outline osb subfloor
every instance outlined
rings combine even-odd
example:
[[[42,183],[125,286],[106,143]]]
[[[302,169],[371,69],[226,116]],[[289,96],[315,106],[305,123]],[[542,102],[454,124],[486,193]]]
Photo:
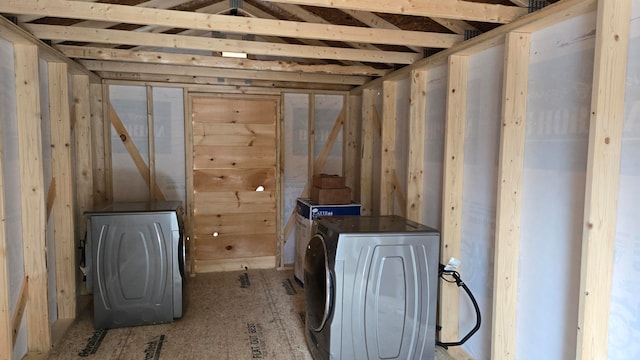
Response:
[[[201,274],[187,280],[184,297],[185,307],[184,316],[172,323],[97,331],[93,328],[91,310],[85,311],[49,355],[50,360],[89,359],[93,360],[160,359],[211,359],[216,360],[271,359],[311,360],[304,338],[303,325],[305,307],[303,289],[294,281],[293,272],[288,270],[250,270],[248,271]],[[450,359],[445,352],[437,347],[436,360]]]

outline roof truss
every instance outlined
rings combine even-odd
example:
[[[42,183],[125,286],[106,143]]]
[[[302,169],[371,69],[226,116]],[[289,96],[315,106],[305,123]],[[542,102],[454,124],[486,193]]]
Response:
[[[527,14],[527,0],[400,0],[393,2],[380,0],[78,0],[1,0],[0,14],[16,16],[19,25],[39,39],[45,40],[66,55],[107,79],[178,82],[191,81],[195,83],[239,85],[244,81],[267,86],[299,84],[300,88],[310,88],[314,82],[324,89],[334,86],[342,90],[387,74],[393,70],[414,63],[437,50],[446,49],[461,43],[467,30],[489,30]],[[247,59],[231,59],[220,56],[226,51],[246,53]]]

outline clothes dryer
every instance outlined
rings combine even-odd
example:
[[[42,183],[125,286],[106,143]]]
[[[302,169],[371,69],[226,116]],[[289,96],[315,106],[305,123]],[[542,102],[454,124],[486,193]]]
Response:
[[[184,275],[184,261],[185,249],[184,244],[183,207],[181,201],[154,201],[150,202],[117,203],[110,204],[98,210],[86,212],[88,223],[86,253],[87,291],[93,293],[94,325],[96,329],[153,324],[169,322],[182,316],[183,307],[182,296]]]
[[[314,359],[433,359],[435,351],[435,317],[440,236],[436,230],[398,216],[321,217],[314,221],[314,229],[305,254],[304,276],[306,307],[306,341]]]

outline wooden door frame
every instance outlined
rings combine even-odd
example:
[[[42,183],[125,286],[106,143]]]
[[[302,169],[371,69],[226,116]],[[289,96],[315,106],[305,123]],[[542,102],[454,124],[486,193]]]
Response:
[[[276,166],[275,170],[276,186],[276,257],[275,268],[280,269],[284,267],[283,207],[283,179],[282,175],[283,169],[282,143],[283,139],[282,134],[282,94],[274,95],[211,93],[190,91],[186,88],[184,93],[185,125],[185,163],[186,185],[185,224],[185,230],[187,238],[188,255],[188,268],[190,276],[196,276],[194,258],[195,253],[194,218],[193,149],[194,151],[193,134],[192,108],[194,98],[208,98],[263,100],[272,100],[276,102]]]

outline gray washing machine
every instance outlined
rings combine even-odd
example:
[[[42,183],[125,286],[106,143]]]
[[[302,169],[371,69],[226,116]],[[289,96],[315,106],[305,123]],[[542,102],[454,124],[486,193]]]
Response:
[[[314,359],[433,359],[435,355],[436,302],[440,239],[439,233],[433,229],[398,216],[346,216],[342,217],[322,217],[314,221],[313,234],[306,249],[304,271],[304,288],[306,304],[306,326],[305,333],[307,344]]]
[[[182,316],[182,296],[184,272],[183,208],[181,201],[155,201],[149,202],[115,203],[98,210],[84,213],[88,218],[86,253],[87,288],[89,292],[93,293],[94,327],[98,329],[162,323],[170,322]]]

